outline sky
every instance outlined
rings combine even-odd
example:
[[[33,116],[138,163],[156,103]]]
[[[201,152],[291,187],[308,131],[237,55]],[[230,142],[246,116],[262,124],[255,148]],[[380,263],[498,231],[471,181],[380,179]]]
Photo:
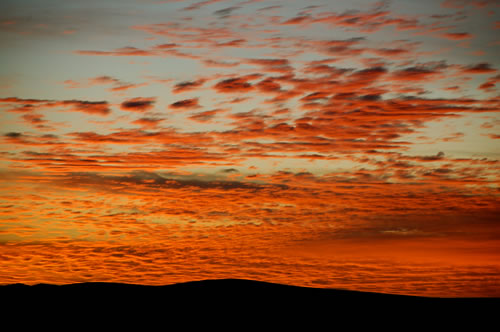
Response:
[[[157,285],[204,279],[240,278],[305,286],[427,296],[500,296],[500,4],[497,0],[289,1],[243,0],[108,0],[2,0],[0,8],[0,283],[57,284],[96,281]]]

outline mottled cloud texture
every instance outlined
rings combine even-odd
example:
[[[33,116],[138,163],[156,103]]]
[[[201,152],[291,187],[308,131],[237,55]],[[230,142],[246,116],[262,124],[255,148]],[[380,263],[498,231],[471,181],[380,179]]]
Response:
[[[51,15],[19,5],[16,11],[0,10],[0,38],[6,46],[2,61],[10,65],[0,71],[0,235],[1,283],[67,283],[87,281],[108,281],[159,285],[210,278],[242,278],[301,285],[432,296],[500,296],[499,149],[500,84],[497,35],[500,9],[495,1],[446,1],[415,6],[406,2],[363,2],[354,4],[317,0],[304,7],[303,2],[229,1],[226,0],[141,2],[139,16],[137,4],[119,2],[92,18],[62,1]]]

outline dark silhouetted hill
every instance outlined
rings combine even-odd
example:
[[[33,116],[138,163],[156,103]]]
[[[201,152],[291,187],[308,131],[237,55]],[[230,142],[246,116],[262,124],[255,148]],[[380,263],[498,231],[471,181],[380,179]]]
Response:
[[[169,319],[192,314],[193,320],[210,317],[214,319],[228,319],[228,317],[244,317],[251,320],[272,317],[275,321],[282,319],[288,326],[295,319],[303,319],[307,317],[324,320],[350,320],[354,323],[371,319],[389,319],[405,317],[421,321],[431,317],[451,314],[458,319],[474,313],[482,315],[482,319],[490,317],[488,313],[499,306],[500,298],[433,298],[339,290],[301,287],[246,280],[229,279],[188,282],[164,286],[152,286],[112,283],[84,283],[64,285],[52,285],[42,284],[31,286],[20,284],[0,286],[0,297],[4,306],[9,310],[25,312],[42,310],[77,317],[83,312],[90,317],[107,313],[120,313],[121,319],[136,317],[140,313],[153,317],[169,317]]]

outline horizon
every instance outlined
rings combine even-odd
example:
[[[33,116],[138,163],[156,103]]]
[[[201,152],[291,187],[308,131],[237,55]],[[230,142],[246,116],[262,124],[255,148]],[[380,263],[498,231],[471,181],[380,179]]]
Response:
[[[159,285],[209,279],[245,279],[300,286],[436,297],[500,297],[500,116],[500,39],[500,5],[496,0],[388,1],[314,1],[222,0],[149,0],[71,1],[7,0],[0,3],[0,40],[2,44],[0,80],[0,284],[107,282]]]

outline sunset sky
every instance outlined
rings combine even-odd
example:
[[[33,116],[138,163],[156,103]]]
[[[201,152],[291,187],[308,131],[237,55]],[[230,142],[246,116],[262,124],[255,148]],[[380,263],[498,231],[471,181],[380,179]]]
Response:
[[[0,11],[0,284],[68,283],[98,281],[159,285],[202,279],[241,278],[306,286],[431,296],[500,296],[500,3],[496,0],[411,0],[377,1],[157,0],[1,0]]]

